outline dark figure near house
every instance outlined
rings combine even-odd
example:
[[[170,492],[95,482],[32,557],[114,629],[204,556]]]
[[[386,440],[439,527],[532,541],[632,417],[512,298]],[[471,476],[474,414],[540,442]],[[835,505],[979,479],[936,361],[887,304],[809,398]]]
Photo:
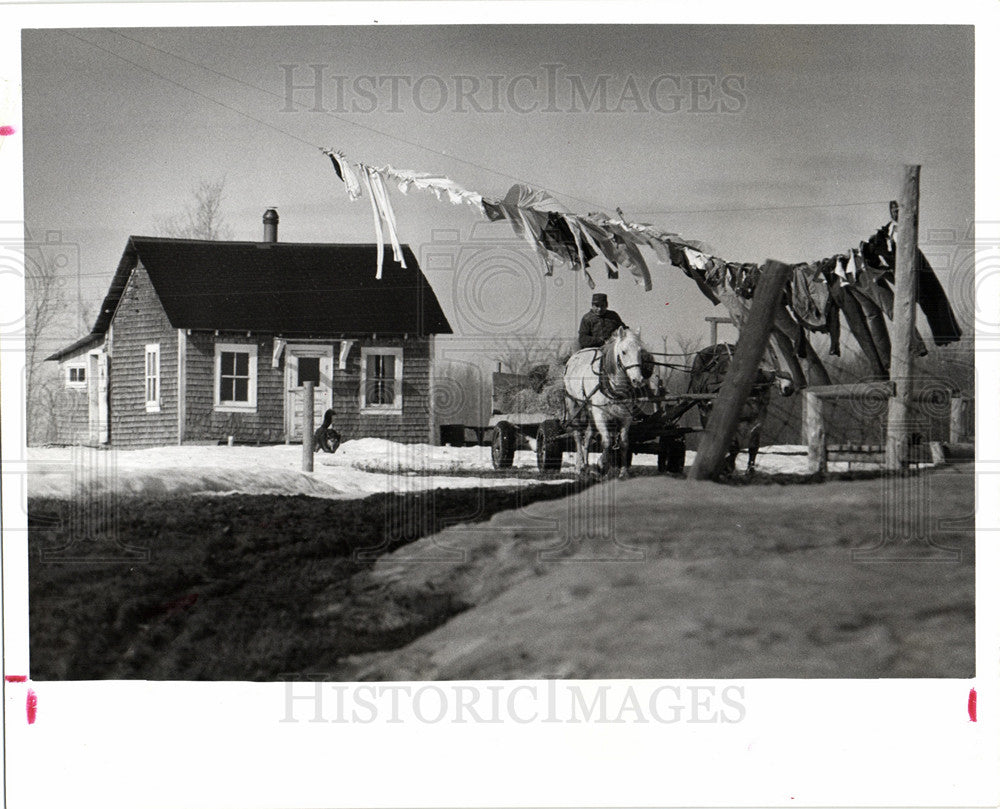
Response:
[[[332,427],[333,418],[336,414],[333,409],[327,409],[324,415],[324,419],[322,425],[315,431],[314,435],[313,446],[314,452],[320,449],[328,453],[335,453],[340,445],[342,437],[340,433]]]

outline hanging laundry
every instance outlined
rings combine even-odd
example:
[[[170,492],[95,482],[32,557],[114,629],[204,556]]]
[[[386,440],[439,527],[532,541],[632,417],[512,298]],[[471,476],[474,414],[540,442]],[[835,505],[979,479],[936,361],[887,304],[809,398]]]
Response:
[[[652,290],[652,282],[648,268],[635,242],[629,238],[628,231],[618,223],[612,222],[607,226],[612,235],[612,240],[615,246],[615,262],[618,267],[629,272],[633,277],[636,283],[642,285],[645,291]]]
[[[402,247],[398,238],[394,213],[381,175],[376,170],[370,170],[372,184],[379,206],[380,212],[386,223],[395,261],[402,267],[406,268],[405,258],[403,254]]]
[[[849,293],[850,285],[845,283],[838,275],[834,273],[833,280],[829,287],[830,294],[834,302],[843,313],[849,329],[855,338],[868,362],[874,379],[888,379],[888,372],[887,365],[883,363],[870,331],[864,314],[858,301]]]
[[[338,176],[345,184],[349,198],[354,201],[360,198],[362,194],[362,189],[360,181],[357,174],[342,152],[323,149],[323,152],[329,157]]]
[[[686,247],[679,243],[669,242],[668,247],[671,264],[677,267],[694,280],[700,291],[715,305],[719,304],[720,300],[713,288],[707,282],[703,271],[694,269],[689,262],[686,251]]]
[[[433,193],[439,201],[446,195],[450,203],[457,204],[467,203],[481,209],[483,202],[482,195],[465,189],[447,177],[406,170],[395,169],[391,165],[378,170],[386,179],[395,181],[400,191],[405,194],[412,188]]]
[[[916,250],[916,289],[917,303],[926,318],[935,344],[941,346],[961,340],[962,331],[945,292],[933,269],[922,251]],[[895,242],[897,229],[894,222],[889,222],[867,241],[861,245],[861,252],[867,264],[876,267],[883,267],[892,272],[895,268],[896,255]],[[885,275],[887,281],[894,283],[894,275],[890,272]]]

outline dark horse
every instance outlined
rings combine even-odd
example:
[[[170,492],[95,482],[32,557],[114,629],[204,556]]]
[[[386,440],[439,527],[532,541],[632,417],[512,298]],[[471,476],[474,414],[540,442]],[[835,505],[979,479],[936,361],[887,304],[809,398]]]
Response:
[[[748,453],[747,475],[753,474],[760,443],[761,426],[766,415],[772,385],[777,386],[784,397],[790,395],[795,390],[791,382],[781,376],[764,360],[758,369],[753,388],[744,405],[735,436],[724,466],[725,472],[732,475],[735,471],[735,462],[741,447],[746,446]],[[717,394],[730,367],[735,346],[728,344],[717,344],[698,351],[692,364],[688,393]],[[706,400],[698,404],[702,426],[706,426],[712,409],[712,401]]]

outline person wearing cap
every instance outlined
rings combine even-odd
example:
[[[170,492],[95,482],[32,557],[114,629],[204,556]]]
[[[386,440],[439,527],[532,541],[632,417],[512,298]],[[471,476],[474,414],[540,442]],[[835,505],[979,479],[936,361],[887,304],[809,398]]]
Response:
[[[579,330],[579,348],[599,347],[603,345],[619,327],[625,327],[624,323],[616,312],[608,309],[608,302],[607,295],[603,293],[595,293],[592,298],[592,309],[581,318]]]

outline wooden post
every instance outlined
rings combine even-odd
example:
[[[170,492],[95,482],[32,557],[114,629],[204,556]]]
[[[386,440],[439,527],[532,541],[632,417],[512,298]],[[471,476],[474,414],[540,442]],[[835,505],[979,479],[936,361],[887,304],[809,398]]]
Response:
[[[966,427],[969,400],[961,395],[951,398],[949,439],[951,443],[964,443],[968,437]]]
[[[314,381],[305,381],[303,386],[302,441],[302,470],[311,473],[314,469],[314,452],[313,445],[314,419]]]
[[[894,291],[894,301],[891,340],[890,380],[894,383],[895,391],[889,401],[887,425],[885,463],[888,470],[904,469],[908,461],[909,434],[912,430],[912,355],[911,351],[916,295],[916,272],[920,165],[906,165],[904,187],[899,206]]]
[[[750,393],[772,329],[783,292],[791,277],[791,266],[769,259],[762,270],[754,295],[751,307],[736,347],[730,369],[724,380],[701,441],[695,461],[688,476],[695,479],[707,479],[716,475],[732,443],[743,407]]]
[[[710,324],[710,340],[709,345],[714,345],[718,344],[718,326],[720,323],[727,324],[734,324],[733,317],[706,316],[704,320]]]
[[[827,454],[825,430],[823,414],[823,399],[817,394],[807,388],[804,392],[804,414],[803,423],[808,452],[809,471],[823,473],[827,472]]]

